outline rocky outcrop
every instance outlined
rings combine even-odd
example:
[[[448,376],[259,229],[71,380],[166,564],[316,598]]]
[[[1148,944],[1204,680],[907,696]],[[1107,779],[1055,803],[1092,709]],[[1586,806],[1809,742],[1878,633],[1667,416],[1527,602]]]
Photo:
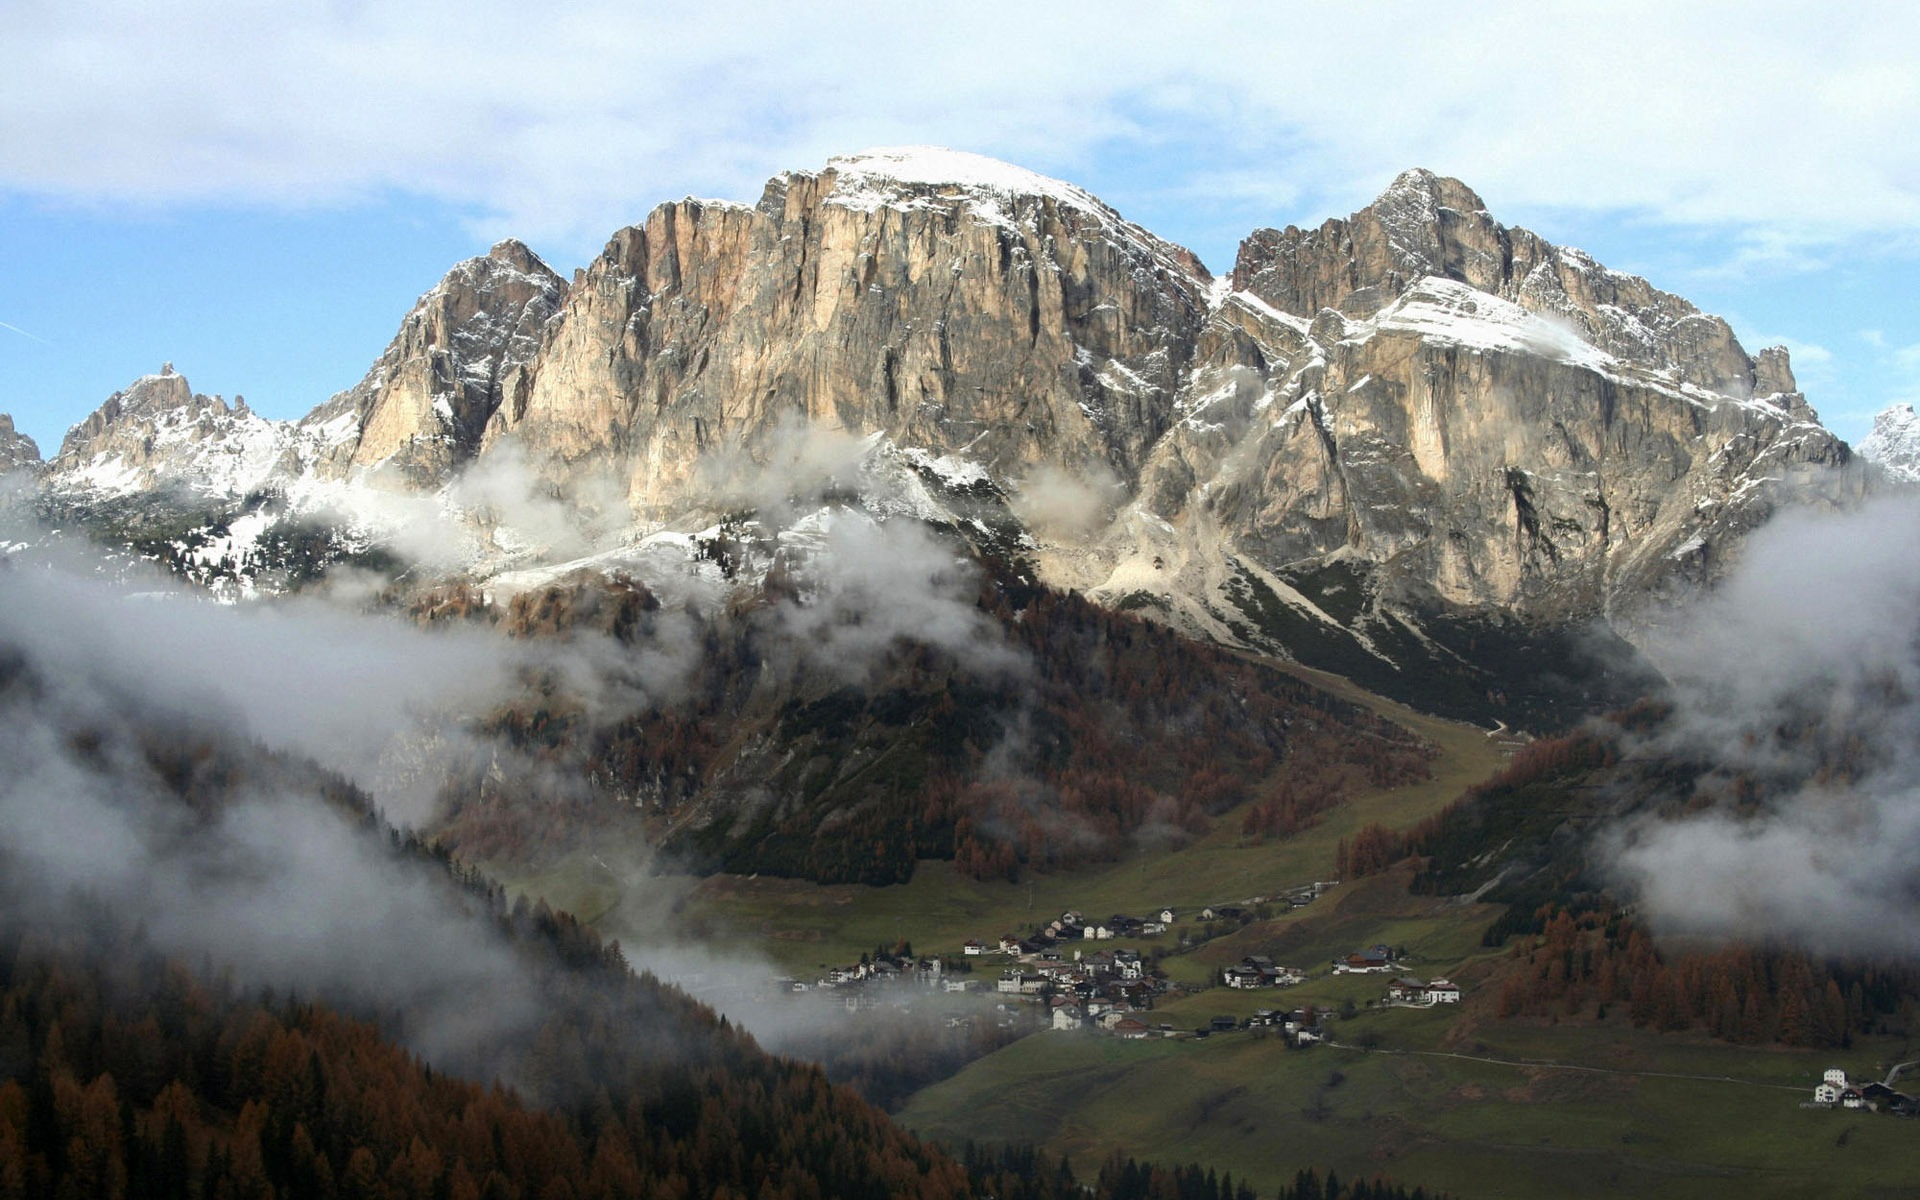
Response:
[[[10,414],[0,413],[0,476],[23,468],[36,470],[41,464],[41,454],[37,443],[30,437],[17,431]]]
[[[1856,449],[1861,457],[1877,464],[1893,477],[1906,482],[1920,483],[1920,419],[1911,403],[1897,403],[1876,414],[1872,430]]]
[[[300,423],[330,448],[318,462],[321,473],[339,478],[357,469],[389,468],[413,486],[438,486],[478,451],[484,430],[539,349],[545,327],[568,293],[566,283],[522,243],[507,239],[486,254],[457,264],[404,318],[397,335],[359,384],[322,405]]]

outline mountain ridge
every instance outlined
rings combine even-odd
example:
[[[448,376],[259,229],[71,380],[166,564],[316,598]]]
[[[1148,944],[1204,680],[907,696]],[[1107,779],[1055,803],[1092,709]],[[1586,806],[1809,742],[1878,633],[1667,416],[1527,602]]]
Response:
[[[1494,219],[1470,187],[1423,170],[1404,172],[1371,206],[1315,229],[1255,230],[1223,278],[1075,186],[960,151],[892,147],[774,176],[755,205],[683,199],[620,231],[569,284],[515,242],[460,265],[418,303],[368,377],[293,424],[267,473],[293,509],[353,526],[360,544],[388,538],[424,511],[478,528],[438,570],[486,576],[661,538],[711,537],[722,516],[769,501],[741,482],[777,469],[849,474],[870,510],[910,514],[1031,560],[1043,578],[1210,639],[1394,679],[1460,653],[1442,644],[1462,623],[1568,629],[1599,618],[1631,634],[1660,600],[1714,579],[1776,503],[1852,504],[1871,485],[1799,391],[1783,348],[1748,355],[1724,322],[1643,281]],[[111,474],[111,430],[131,419],[105,408],[89,420],[91,461],[67,448],[45,476],[53,494],[150,485],[149,475]],[[585,516],[594,538],[505,537],[499,475],[537,502]],[[479,506],[456,485],[471,467],[496,475]]]

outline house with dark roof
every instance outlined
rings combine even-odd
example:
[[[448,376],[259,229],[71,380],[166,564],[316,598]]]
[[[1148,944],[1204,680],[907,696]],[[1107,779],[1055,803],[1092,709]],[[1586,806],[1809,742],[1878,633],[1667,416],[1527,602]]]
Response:
[[[1384,945],[1377,945],[1352,953],[1342,959],[1335,959],[1331,967],[1335,973],[1363,973],[1386,972],[1393,970],[1395,965],[1390,949]]]

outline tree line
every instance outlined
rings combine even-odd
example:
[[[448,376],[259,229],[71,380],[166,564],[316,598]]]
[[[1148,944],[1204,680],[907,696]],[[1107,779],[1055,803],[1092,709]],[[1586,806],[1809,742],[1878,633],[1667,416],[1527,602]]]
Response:
[[[1363,786],[1390,786],[1426,777],[1433,749],[1396,725],[1283,674],[1132,616],[1002,571],[983,575],[974,606],[1033,670],[1019,678],[982,676],[951,652],[917,642],[895,644],[865,684],[825,683],[783,639],[772,596],[695,618],[699,650],[683,693],[641,711],[604,722],[548,681],[531,681],[525,696],[491,716],[482,732],[515,753],[465,770],[446,788],[441,836],[470,858],[521,861],[550,856],[628,821],[672,834],[670,849],[701,868],[876,885],[905,881],[919,859],[952,859],[963,874],[987,880],[1116,859],[1142,838],[1165,843],[1200,836],[1225,812],[1254,800],[1241,830],[1250,840],[1289,836]],[[585,627],[637,644],[663,619],[657,599],[635,581],[577,579],[516,597],[502,614],[454,587],[416,602],[420,620],[491,619],[512,636],[554,636]]]

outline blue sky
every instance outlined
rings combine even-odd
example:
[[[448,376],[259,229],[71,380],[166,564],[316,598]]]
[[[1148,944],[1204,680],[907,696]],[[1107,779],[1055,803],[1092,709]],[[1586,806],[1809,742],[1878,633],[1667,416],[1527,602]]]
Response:
[[[1223,271],[1239,238],[1258,225],[1312,224],[1363,205],[1399,170],[1417,164],[1467,180],[1499,218],[1587,250],[1729,318],[1750,349],[1784,341],[1812,403],[1841,435],[1857,440],[1884,404],[1920,397],[1920,138],[1920,5],[1855,3],[1831,16],[1797,4],[1492,3],[1451,8],[1442,22],[1418,4],[977,3],[952,11],[855,0],[828,8],[731,0],[696,8],[594,0],[535,6],[492,0],[171,0],[9,0],[0,11],[10,70],[0,77],[0,405],[51,454],[64,430],[138,375],[171,360],[199,390],[246,397],[268,415],[295,416],[358,380],[412,302],[455,261],[513,233],[566,272],[658,202],[690,194],[752,199],[770,174],[873,145],[931,142],[991,154],[1080,184]]]

